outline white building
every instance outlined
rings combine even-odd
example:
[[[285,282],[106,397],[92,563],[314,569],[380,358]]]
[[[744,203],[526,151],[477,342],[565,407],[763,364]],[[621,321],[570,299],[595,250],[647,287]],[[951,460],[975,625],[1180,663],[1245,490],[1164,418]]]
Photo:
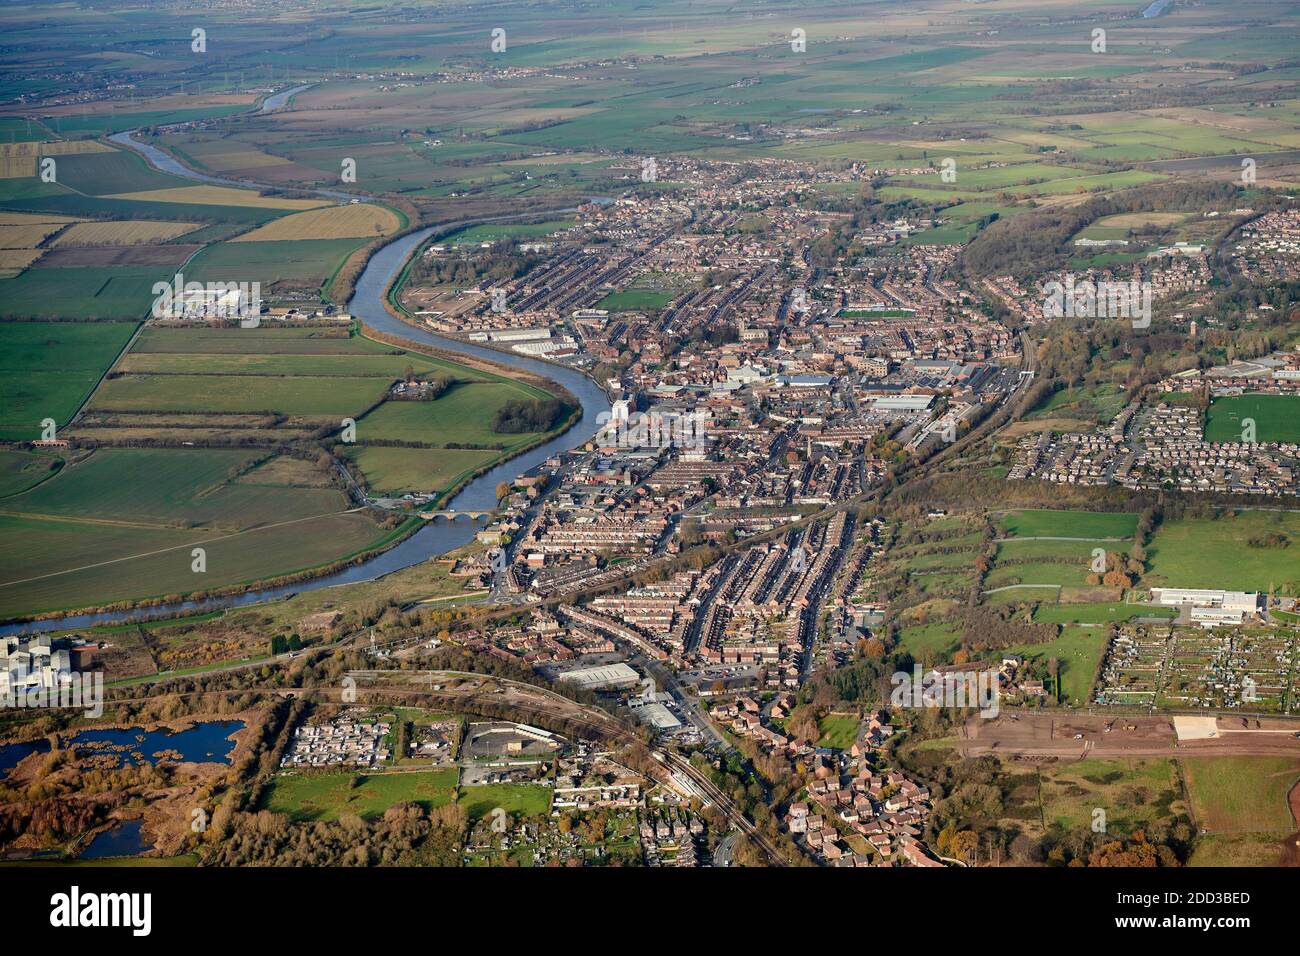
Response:
[[[1260,595],[1256,593],[1203,589],[1151,588],[1153,602],[1166,606],[1177,606],[1188,605],[1201,608],[1214,608],[1251,614],[1257,613],[1260,603]]]
[[[70,653],[65,650],[54,650],[48,635],[31,638],[8,636],[0,639],[0,697],[6,697],[20,691],[24,692],[39,687],[47,691],[52,691],[70,682],[72,673]]]

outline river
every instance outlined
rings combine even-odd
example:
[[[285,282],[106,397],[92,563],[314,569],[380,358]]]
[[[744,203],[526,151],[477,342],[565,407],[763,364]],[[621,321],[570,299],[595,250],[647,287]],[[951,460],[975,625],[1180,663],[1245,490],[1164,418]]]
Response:
[[[486,510],[496,508],[496,485],[513,478],[554,455],[581,445],[597,431],[601,414],[612,410],[607,394],[589,378],[573,369],[440,336],[392,317],[384,306],[385,294],[412,254],[430,236],[484,220],[468,220],[461,224],[449,224],[425,228],[393,240],[373,255],[357,281],[347,309],[370,328],[455,353],[471,355],[552,379],[577,397],[582,407],[581,419],[565,433],[495,467],[464,486],[445,506],[454,510]],[[74,629],[259,603],[311,590],[373,580],[463,546],[473,539],[479,526],[464,518],[458,521],[430,522],[397,545],[367,561],[315,579],[200,602],[190,601],[125,611],[78,615],[55,619],[0,625],[0,635]],[[160,169],[188,178],[214,182],[224,182],[189,169],[158,149],[130,140],[129,144]],[[525,218],[532,214],[494,219]],[[275,95],[288,95],[304,87]],[[131,131],[117,135],[129,139]]]

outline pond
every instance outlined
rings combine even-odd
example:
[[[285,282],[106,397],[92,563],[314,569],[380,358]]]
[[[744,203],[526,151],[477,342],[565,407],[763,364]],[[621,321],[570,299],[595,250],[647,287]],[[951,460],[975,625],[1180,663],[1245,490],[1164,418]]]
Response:
[[[146,731],[139,727],[84,730],[64,741],[63,746],[94,752],[115,754],[121,758],[120,766],[138,765],[142,761],[157,764],[160,753],[171,757],[178,752],[182,762],[213,763],[230,763],[235,743],[230,737],[246,725],[241,721],[211,721],[197,724],[183,731],[175,732],[165,729]]]
[[[142,830],[142,820],[125,821],[114,828],[97,834],[78,858],[84,860],[131,856],[137,856],[153,848],[145,843]]]
[[[46,737],[31,741],[0,745],[0,778],[2,778],[25,758],[34,753],[45,753],[50,751],[50,742]]]

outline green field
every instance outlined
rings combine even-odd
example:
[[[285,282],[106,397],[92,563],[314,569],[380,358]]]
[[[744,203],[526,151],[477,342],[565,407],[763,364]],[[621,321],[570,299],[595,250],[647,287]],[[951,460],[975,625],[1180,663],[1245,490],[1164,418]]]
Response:
[[[501,382],[472,382],[456,385],[434,401],[388,401],[358,421],[358,442],[386,439],[441,445],[459,444],[516,446],[528,442],[539,433],[497,433],[491,427],[492,417],[507,401],[523,397],[517,384]]]
[[[1300,444],[1300,396],[1286,395],[1242,395],[1214,398],[1207,412],[1204,434],[1206,442],[1236,443],[1244,440],[1245,420],[1253,420],[1255,425],[1255,440],[1260,443],[1279,442]]]
[[[1282,843],[1276,835],[1247,833],[1243,834],[1203,834],[1197,838],[1192,855],[1187,865],[1191,867],[1271,867],[1279,865],[1283,852]]]
[[[177,188],[191,185],[191,181],[161,173],[154,169],[137,153],[124,150],[101,152],[56,157],[58,182],[80,192],[97,196],[157,189]]]
[[[226,242],[210,246],[194,258],[184,269],[185,281],[216,282],[260,282],[263,296],[292,291],[319,291],[351,253],[371,240],[352,238],[273,241]]]
[[[399,803],[412,802],[428,809],[448,804],[454,801],[459,770],[455,768],[433,771],[406,771],[364,775],[351,773],[285,774],[277,776],[262,804],[263,809],[288,815],[296,821],[337,820],[342,813],[351,813],[366,819],[378,818],[387,809]]]
[[[161,266],[122,265],[111,267],[29,268],[16,278],[0,279],[0,316],[35,318],[135,320],[145,317],[154,299],[152,291],[154,283],[169,278],[173,270]]]
[[[466,810],[471,820],[477,820],[491,813],[495,808],[500,808],[510,815],[530,817],[543,815],[549,811],[553,791],[551,787],[533,784],[487,784],[462,787],[458,801]]]
[[[335,419],[357,415],[382,398],[392,378],[343,378],[331,376],[260,377],[235,375],[129,374],[107,381],[96,393],[89,407],[94,410],[169,412],[276,412],[288,415]]]
[[[1174,760],[1167,758],[1147,758],[1111,759],[1090,758],[1044,769],[1041,778],[1041,801],[1043,818],[1049,829],[1058,828],[1065,831],[1093,832],[1094,810],[1103,810],[1106,833],[1117,836],[1129,836],[1134,830],[1156,822],[1186,815]]]
[[[500,457],[500,452],[489,450],[432,448],[434,449],[360,445],[345,452],[358,466],[365,475],[373,492],[380,494],[398,495],[410,492],[445,492],[475,471]]]
[[[521,241],[532,239],[542,239],[555,232],[572,227],[573,220],[550,220],[538,223],[490,224],[467,227],[444,238],[442,242],[458,246],[475,245],[482,243],[491,243],[508,239],[517,239]]]
[[[1106,604],[1102,603],[1086,604],[1057,604],[1039,607],[1034,614],[1034,623],[1077,624],[1105,624],[1140,617],[1174,618],[1178,609],[1166,607],[1154,607],[1121,603]]]
[[[900,646],[914,657],[918,662],[931,661],[935,662],[946,657],[960,643],[960,633],[957,625],[944,622],[937,622],[921,625],[914,625],[903,628],[900,634]]]
[[[830,713],[822,717],[818,722],[822,735],[816,746],[848,751],[856,740],[861,721],[855,714]]]
[[[51,477],[62,464],[63,459],[51,453],[27,451],[17,448],[0,448],[0,499],[19,493]]]
[[[1283,834],[1294,832],[1299,824],[1292,817],[1286,796],[1300,780],[1300,759],[1280,757],[1199,757],[1182,760],[1182,766],[1198,825],[1212,832],[1253,832]]]
[[[1282,512],[1242,511],[1233,516],[1229,513],[1218,519],[1190,518],[1165,521],[1157,529],[1147,550],[1149,571],[1142,582],[1148,586],[1160,586],[1265,591],[1274,584],[1284,593],[1294,593],[1300,585],[1300,514]],[[1290,547],[1257,547],[1248,543],[1272,534],[1283,535]]]
[[[676,297],[672,292],[630,289],[620,292],[612,293],[596,303],[594,308],[615,312],[630,311],[656,311],[664,307]]]
[[[1130,539],[1136,531],[1138,516],[1134,514],[1041,510],[1021,510],[1010,512],[1002,519],[1000,526],[1007,535],[1023,538],[1034,537],[1054,537],[1096,539],[1115,538]]]
[[[1062,702],[1076,706],[1086,703],[1089,699],[1092,683],[1109,640],[1109,629],[1105,627],[1068,626],[1063,629],[1061,636],[1051,641],[1038,644],[1011,646],[999,652],[1002,656],[1014,654],[1044,662],[1054,658],[1060,662],[1060,695]],[[1050,677],[1047,682],[1048,692],[1052,691]]]
[[[0,459],[0,492],[9,492],[0,525],[0,616],[104,604],[117,599],[152,598],[242,584],[316,568],[380,546],[415,526],[386,531],[361,512],[349,513],[349,501],[310,458],[265,461],[272,453],[248,446],[309,437],[316,427],[337,428],[345,418],[358,418],[358,445],[338,447],[355,458],[376,492],[447,491],[468,476],[537,438],[532,434],[497,434],[489,427],[493,414],[506,400],[542,395],[532,386],[332,329],[263,329],[147,328],[87,405],[87,417],[68,433],[100,441],[124,438],[167,441],[166,448],[106,447],[79,456],[51,478],[48,464],[15,452]],[[18,368],[32,363],[39,352],[72,369],[100,344],[100,358],[82,377],[97,379],[136,326],[126,324],[14,323],[5,357]],[[408,375],[452,377],[458,384],[434,402],[386,402],[368,416],[392,383]],[[440,445],[469,444],[475,448],[365,446],[366,439]],[[201,545],[207,552],[207,571],[191,571],[191,550]],[[80,380],[71,375],[35,381],[48,389]],[[183,441],[237,443],[243,447],[184,447]],[[64,395],[66,418],[76,406]],[[31,375],[6,379],[31,384]]]
[[[0,440],[35,440],[42,436],[41,420],[52,418],[60,428],[67,423],[129,340],[136,327],[136,323],[0,322]]]
[[[338,329],[280,328],[264,325],[256,330],[239,330],[240,334],[233,334],[231,329],[145,327],[132,347],[132,357],[147,353],[223,355],[230,354],[259,356],[268,354],[313,355],[353,355],[366,346],[376,344],[355,338]]]
[[[233,480],[266,452],[225,449],[102,448],[26,492],[9,496],[0,519],[0,617],[40,610],[99,605],[123,598],[146,598],[242,583],[317,566],[378,545],[387,534],[360,513],[343,514],[348,505],[342,493],[328,487],[308,488]],[[206,551],[206,571],[193,571],[191,548],[201,545]]]
[[[1125,390],[1107,382],[1096,386],[1058,389],[1042,401],[1026,418],[1032,420],[1068,417],[1102,424],[1111,421],[1123,408],[1127,400]]]

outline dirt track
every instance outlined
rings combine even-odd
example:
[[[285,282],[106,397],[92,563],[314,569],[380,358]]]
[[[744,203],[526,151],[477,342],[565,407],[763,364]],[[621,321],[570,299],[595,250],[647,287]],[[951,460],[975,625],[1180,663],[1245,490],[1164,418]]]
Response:
[[[1300,755],[1300,720],[1269,718],[1249,719],[1245,728],[1240,717],[1218,718],[1215,736],[1201,739],[1179,739],[1172,717],[1119,717],[1045,713],[1014,715],[1004,714],[990,720],[974,717],[963,726],[959,747],[965,755],[994,754],[1029,758],[1042,757],[1077,759],[1087,756],[1161,756]]]

